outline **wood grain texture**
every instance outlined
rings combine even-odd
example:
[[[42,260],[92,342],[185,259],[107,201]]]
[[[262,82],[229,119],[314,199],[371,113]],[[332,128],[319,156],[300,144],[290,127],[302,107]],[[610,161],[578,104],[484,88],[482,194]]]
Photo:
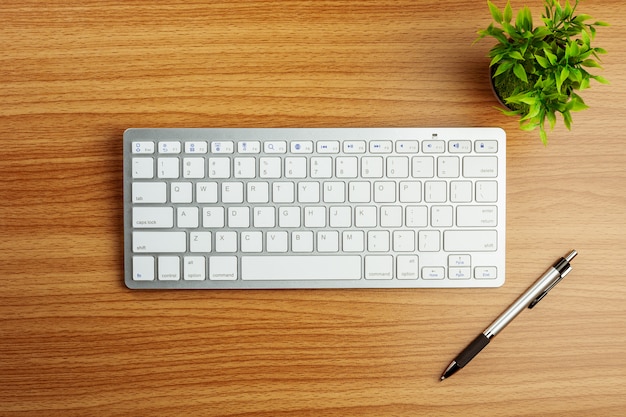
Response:
[[[472,45],[476,30],[490,23],[486,3],[453,0],[223,1],[202,2],[84,1],[78,2],[6,0],[0,4],[0,145],[0,416],[128,416],[132,415],[299,416],[619,416],[626,406],[626,289],[623,276],[626,221],[626,148],[623,144],[626,95],[626,10],[618,0],[585,0],[583,11],[613,25],[600,30],[596,43],[608,50],[602,73],[612,85],[596,85],[583,96],[591,108],[574,116],[573,132],[557,127],[545,148],[535,133],[525,133],[496,110],[487,75],[489,40]],[[502,288],[485,290],[131,291],[122,286],[122,133],[127,127],[438,126],[486,126],[503,126],[508,134],[507,282]],[[523,314],[465,369],[443,384],[437,379],[446,364],[557,257],[574,248],[579,251],[572,274],[534,310]],[[538,17],[540,0],[530,5]]]

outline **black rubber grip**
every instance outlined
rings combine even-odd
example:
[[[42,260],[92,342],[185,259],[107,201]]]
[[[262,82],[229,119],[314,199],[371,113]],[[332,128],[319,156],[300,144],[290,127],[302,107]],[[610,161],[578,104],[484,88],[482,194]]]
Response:
[[[490,342],[490,339],[482,333],[474,339],[457,357],[455,361],[460,368],[464,367],[468,363]]]

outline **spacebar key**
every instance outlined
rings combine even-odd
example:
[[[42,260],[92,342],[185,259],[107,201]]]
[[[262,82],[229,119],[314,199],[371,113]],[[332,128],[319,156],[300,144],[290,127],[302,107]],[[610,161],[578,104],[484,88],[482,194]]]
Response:
[[[241,272],[242,280],[356,280],[361,279],[361,257],[352,255],[342,256],[243,256],[241,260],[242,268]]]

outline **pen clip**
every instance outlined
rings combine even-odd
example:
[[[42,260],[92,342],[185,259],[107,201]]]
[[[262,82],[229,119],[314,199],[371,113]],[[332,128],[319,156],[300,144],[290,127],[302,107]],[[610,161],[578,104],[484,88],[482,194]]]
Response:
[[[536,298],[529,304],[528,308],[531,309],[536,305],[547,295],[549,291],[557,285],[572,269],[569,262],[577,255],[577,251],[573,250],[565,257],[560,259],[553,267],[559,272],[559,277],[553,282]]]

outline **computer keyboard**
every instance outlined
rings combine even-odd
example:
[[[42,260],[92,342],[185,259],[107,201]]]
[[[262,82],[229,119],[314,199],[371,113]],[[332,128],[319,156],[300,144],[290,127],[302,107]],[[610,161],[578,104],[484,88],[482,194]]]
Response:
[[[506,152],[505,131],[497,128],[131,128],[123,133],[125,284],[134,289],[379,288],[497,287],[503,284],[505,277]]]

